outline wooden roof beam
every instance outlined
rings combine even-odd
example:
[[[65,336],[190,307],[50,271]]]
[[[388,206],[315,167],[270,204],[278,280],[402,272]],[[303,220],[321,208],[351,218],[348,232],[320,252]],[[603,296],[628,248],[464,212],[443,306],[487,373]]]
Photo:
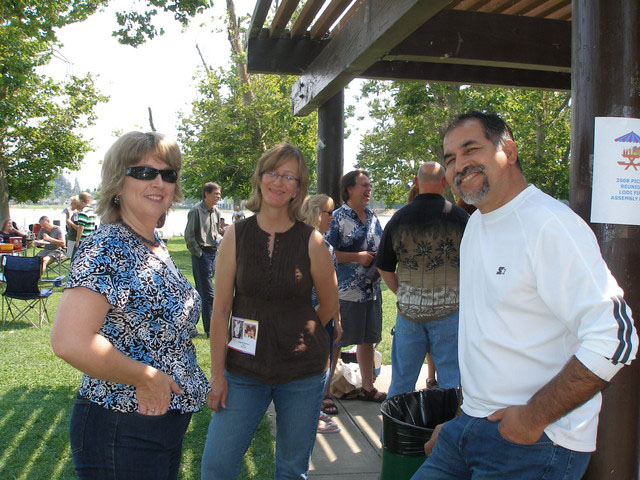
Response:
[[[475,65],[458,65],[439,63],[405,62],[391,61],[393,62],[381,61],[373,65],[361,74],[361,78],[385,80],[398,80],[455,83],[462,84],[475,84],[479,85],[557,90],[571,90],[571,78],[570,73],[561,72],[526,70],[522,69],[491,67]]]
[[[308,0],[291,28],[291,34],[292,38],[297,38],[303,35],[311,24],[324,3],[326,0]]]
[[[364,0],[356,0],[351,6],[348,11],[344,14],[336,26],[332,30],[331,34],[334,36],[346,25],[348,21],[355,12],[360,6]]]
[[[546,18],[554,17],[559,13],[567,10],[571,11],[571,0],[559,0],[550,4],[546,4],[530,12],[530,16],[536,16]]]
[[[481,8],[476,11],[496,13],[502,13],[506,9],[513,5],[514,0],[491,0]]]
[[[311,29],[311,40],[321,40],[331,27],[344,11],[351,2],[353,0],[332,0]]]
[[[271,6],[272,0],[258,0],[256,4],[249,28],[249,38],[253,38],[258,37],[262,29]]]
[[[284,31],[295,10],[298,5],[300,0],[283,0],[278,9],[270,26],[269,33],[272,38],[280,37]]]
[[[525,15],[541,5],[547,2],[549,0],[524,0],[516,2],[511,8],[506,9],[503,13],[507,14],[516,15]]]
[[[318,56],[292,88],[293,111],[294,115],[305,116],[327,101],[370,66],[385,55],[395,46],[448,4],[451,0],[395,0],[391,3],[387,0],[365,0],[349,21]]]
[[[425,61],[429,62],[477,65],[570,72],[571,68],[571,22],[520,16],[510,16],[490,13],[472,12],[446,9],[438,13],[393,49],[385,56],[383,60]]]

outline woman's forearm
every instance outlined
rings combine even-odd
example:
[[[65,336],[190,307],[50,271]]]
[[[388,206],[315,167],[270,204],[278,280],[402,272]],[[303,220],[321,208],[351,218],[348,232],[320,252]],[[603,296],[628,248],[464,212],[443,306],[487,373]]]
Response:
[[[66,340],[60,341],[52,337],[52,344],[55,354],[77,369],[93,378],[127,385],[140,386],[144,385],[156,369],[133,359],[127,356],[114,347],[112,343],[100,334],[93,334],[85,337],[71,336]]]
[[[229,312],[229,311],[216,313],[215,310],[212,316],[210,347],[211,359],[212,359],[211,368],[211,375],[212,379],[224,374],[226,354],[226,346]]]

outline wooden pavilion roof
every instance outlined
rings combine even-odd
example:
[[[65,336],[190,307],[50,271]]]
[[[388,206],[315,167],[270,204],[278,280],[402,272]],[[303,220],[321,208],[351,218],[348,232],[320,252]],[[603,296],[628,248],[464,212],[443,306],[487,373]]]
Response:
[[[248,68],[250,72],[301,75],[292,92],[295,115],[306,115],[319,107],[355,78],[436,81],[567,90],[571,88],[571,0],[281,0],[270,24],[265,24],[273,0],[257,0],[248,37]]]

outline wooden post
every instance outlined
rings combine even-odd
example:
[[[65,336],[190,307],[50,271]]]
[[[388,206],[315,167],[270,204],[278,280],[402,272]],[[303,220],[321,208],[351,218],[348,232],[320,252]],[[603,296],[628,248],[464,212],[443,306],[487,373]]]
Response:
[[[591,211],[592,176],[594,136],[594,117],[640,117],[640,2],[636,0],[572,0],[573,39],[572,44],[572,117],[571,164],[571,207],[588,222]],[[613,380],[603,393],[603,405],[600,416],[597,447],[584,479],[593,480],[615,479],[619,480],[638,479],[640,372],[640,360],[636,359],[630,367],[625,367]],[[640,316],[640,226],[608,224],[591,224],[597,237],[605,260],[625,293],[625,298],[634,315],[637,329]]]
[[[336,206],[341,204],[339,189],[339,182],[342,175],[344,162],[344,91],[343,89],[318,109],[318,134],[317,157],[317,177],[318,193],[325,193],[333,198]]]

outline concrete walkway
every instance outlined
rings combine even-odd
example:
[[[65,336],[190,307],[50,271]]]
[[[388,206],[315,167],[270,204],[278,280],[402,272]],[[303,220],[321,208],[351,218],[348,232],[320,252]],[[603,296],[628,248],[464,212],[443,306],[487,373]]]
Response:
[[[382,428],[382,417],[380,413],[380,404],[355,400],[336,400],[336,404],[340,413],[331,419],[341,427],[341,432],[330,434],[318,434],[310,466],[310,478],[318,480],[378,480],[381,469],[382,453],[380,439],[380,435]],[[381,373],[376,380],[375,387],[380,391],[387,391],[390,383],[391,375],[391,366],[384,365],[381,369]],[[418,388],[426,384],[426,364],[417,382]],[[271,405],[269,412],[273,418],[273,405]]]

